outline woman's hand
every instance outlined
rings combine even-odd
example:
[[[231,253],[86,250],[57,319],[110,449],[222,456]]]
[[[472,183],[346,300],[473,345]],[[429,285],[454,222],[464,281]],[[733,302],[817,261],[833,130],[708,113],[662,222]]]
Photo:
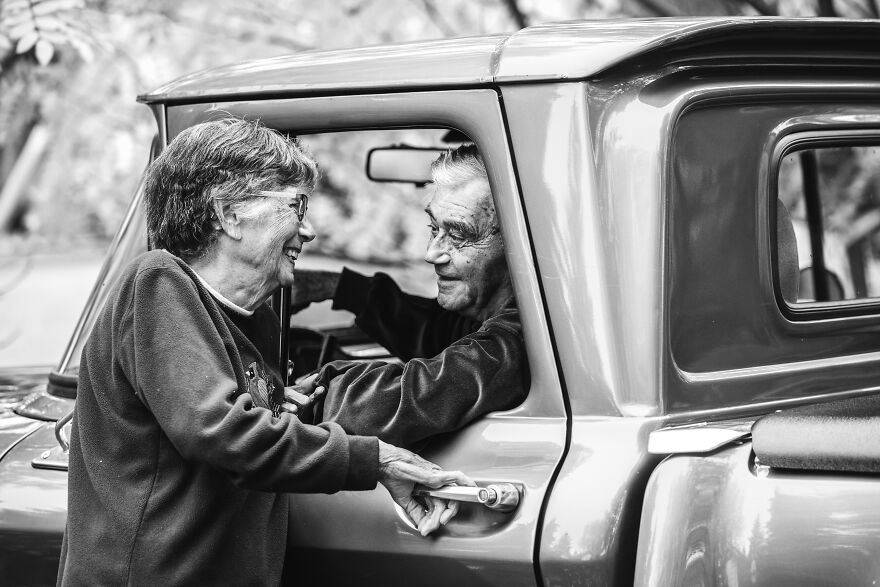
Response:
[[[458,511],[458,502],[431,497],[426,498],[424,504],[415,499],[412,494],[416,483],[432,488],[438,488],[449,484],[472,486],[477,485],[462,473],[457,471],[444,471],[436,465],[405,449],[388,444],[379,440],[379,479],[389,492],[392,498],[404,511],[418,529],[422,536],[426,536],[448,522]]]

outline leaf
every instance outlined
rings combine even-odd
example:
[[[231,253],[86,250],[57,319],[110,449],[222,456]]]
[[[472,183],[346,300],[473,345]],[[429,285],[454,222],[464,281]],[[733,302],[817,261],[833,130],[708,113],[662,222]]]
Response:
[[[57,16],[53,15],[47,16],[39,16],[34,21],[37,29],[44,31],[54,30],[54,31],[70,29],[70,25],[65,21]]]
[[[81,0],[36,0],[31,4],[31,9],[35,15],[40,16],[71,10],[81,9],[85,6]]]
[[[28,11],[22,11],[14,13],[3,12],[0,16],[0,24],[4,28],[12,28],[24,22],[33,21],[33,15]]]
[[[69,42],[69,35],[63,32],[59,31],[40,31],[41,38],[46,40],[53,44],[57,45],[61,45],[65,44]]]
[[[7,0],[2,3],[2,13],[9,13],[17,11],[30,11],[30,2],[27,0]]]
[[[35,49],[35,54],[38,62],[43,66],[48,65],[51,61],[54,54],[54,48],[51,43],[44,39],[40,39],[36,44]]]
[[[71,36],[68,40],[68,42],[78,53],[83,60],[87,62],[93,61],[94,57],[94,51],[91,45],[80,38],[76,36]]]
[[[39,34],[34,31],[26,34],[19,39],[16,46],[16,54],[22,54],[27,52],[35,45],[40,38]]]
[[[26,25],[33,29],[34,25],[34,21],[31,14],[28,12],[24,12],[12,17],[8,18],[4,20],[5,27],[12,30]]]
[[[95,28],[88,28],[80,22],[70,22],[71,28],[69,32],[71,39],[78,38],[84,43],[88,44],[94,49],[99,49],[111,54],[116,50],[113,44],[108,40],[99,35],[94,34]],[[83,54],[84,58],[88,60],[90,58]]]

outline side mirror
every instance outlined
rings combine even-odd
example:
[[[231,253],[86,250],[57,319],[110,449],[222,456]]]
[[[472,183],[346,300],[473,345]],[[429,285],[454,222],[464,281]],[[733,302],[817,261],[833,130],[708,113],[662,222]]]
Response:
[[[366,164],[366,175],[370,180],[378,182],[391,182],[412,183],[422,187],[431,181],[431,163],[448,149],[442,148],[435,148],[413,147],[405,145],[398,145],[390,147],[382,147],[371,149],[368,154]]]

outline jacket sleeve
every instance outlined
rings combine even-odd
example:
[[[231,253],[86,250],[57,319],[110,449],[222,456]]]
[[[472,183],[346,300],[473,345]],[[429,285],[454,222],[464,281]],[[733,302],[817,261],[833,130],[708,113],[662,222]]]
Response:
[[[167,268],[150,268],[137,276],[131,303],[117,331],[116,353],[120,367],[134,386],[136,394],[151,413],[170,442],[184,459],[205,463],[225,473],[237,484],[250,489],[298,492],[331,492],[343,489],[366,489],[374,487],[377,481],[378,443],[375,438],[348,436],[339,425],[332,423],[310,426],[285,413],[276,418],[267,410],[255,407],[248,393],[236,394],[238,387],[231,360],[238,356],[233,341],[224,339],[198,295],[195,285],[182,271],[172,271]]]
[[[529,376],[523,341],[516,310],[511,310],[487,321],[478,331],[463,337],[430,359],[412,359],[404,364],[333,362],[324,368],[318,380],[328,388],[322,403],[316,407],[316,418],[338,423],[349,433],[374,435],[390,443],[409,447],[430,436],[458,429],[488,412],[513,408],[524,400],[527,394]]]
[[[417,357],[433,357],[461,337],[474,332],[481,326],[480,322],[443,309],[434,300],[403,293],[389,275],[381,273],[368,277],[346,268],[342,272],[334,297],[333,308],[349,310],[355,314],[355,322],[361,329],[404,361]]]

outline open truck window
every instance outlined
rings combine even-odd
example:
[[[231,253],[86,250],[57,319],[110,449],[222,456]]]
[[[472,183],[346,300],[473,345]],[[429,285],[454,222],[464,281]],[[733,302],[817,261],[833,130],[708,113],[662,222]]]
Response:
[[[380,272],[388,275],[407,293],[428,299],[437,297],[437,280],[433,267],[423,259],[430,234],[424,209],[431,196],[430,163],[437,154],[460,145],[465,136],[449,138],[450,132],[444,129],[402,129],[338,132],[299,136],[301,142],[316,158],[321,168],[320,180],[310,201],[309,217],[319,236],[306,246],[297,269],[339,271],[346,267],[369,277]],[[301,376],[330,361],[339,359],[400,360],[355,326],[352,312],[334,309],[332,299],[314,304],[293,314],[291,321],[290,352],[294,376]]]

